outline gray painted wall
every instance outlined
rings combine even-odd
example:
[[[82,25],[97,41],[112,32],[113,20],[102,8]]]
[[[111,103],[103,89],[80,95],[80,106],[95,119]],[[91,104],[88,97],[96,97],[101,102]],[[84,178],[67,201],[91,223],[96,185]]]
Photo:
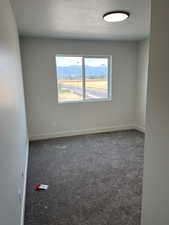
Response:
[[[19,225],[21,222],[21,218],[23,215],[23,203],[22,199],[24,195],[24,186],[25,182],[24,175],[27,157],[27,147],[28,149],[27,135],[25,117],[25,112],[23,88],[21,65],[19,48],[18,35],[12,11],[8,0],[1,0],[0,3],[0,224],[5,225]]]
[[[169,43],[169,21],[167,17],[169,6],[169,0],[152,0],[152,29],[150,47],[150,62],[149,71],[148,90],[147,113],[147,124],[146,122],[147,131],[145,149],[145,160],[144,177],[143,198],[143,202],[142,225],[169,225]]]
[[[149,40],[145,40],[138,43],[138,47],[137,66],[137,83],[136,104],[136,122],[137,126],[143,130],[145,130],[146,111],[147,93],[147,89],[148,73],[149,55]]]
[[[35,139],[76,134],[101,131],[105,131],[114,129],[129,128],[135,124],[135,108],[136,86],[137,47],[137,43],[102,41],[84,41],[62,40],[27,38],[21,38],[21,48],[23,63],[25,88],[26,94],[28,117],[29,134],[31,138]],[[79,103],[59,104],[57,102],[56,75],[55,72],[55,54],[70,54],[103,55],[112,55],[112,79],[113,95],[112,102]]]

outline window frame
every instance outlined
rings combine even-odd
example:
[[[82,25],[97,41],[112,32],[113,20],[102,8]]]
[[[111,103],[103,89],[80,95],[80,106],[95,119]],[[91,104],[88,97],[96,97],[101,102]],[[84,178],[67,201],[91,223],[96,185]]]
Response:
[[[56,54],[55,57],[55,64],[56,70],[55,69],[56,79],[57,86],[56,84],[57,90],[57,102],[58,104],[73,103],[77,103],[94,102],[111,102],[112,100],[112,55],[89,55],[71,54]],[[57,62],[56,58],[57,56],[72,57],[82,57],[82,87],[83,95],[81,100],[75,100],[63,101],[59,101],[59,93],[58,84],[57,67]],[[85,58],[107,58],[108,60],[108,77],[107,81],[108,85],[107,88],[108,96],[107,98],[91,99],[85,99],[85,91],[86,93],[85,84]]]

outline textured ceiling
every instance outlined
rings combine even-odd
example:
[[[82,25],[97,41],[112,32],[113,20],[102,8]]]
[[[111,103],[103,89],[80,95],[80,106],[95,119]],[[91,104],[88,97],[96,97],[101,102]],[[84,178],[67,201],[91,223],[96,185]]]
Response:
[[[150,0],[11,0],[20,34],[28,36],[47,37],[59,38],[84,39],[116,40],[140,40],[148,37],[150,30]],[[111,23],[106,23],[102,18],[102,16],[105,12],[113,10],[120,10],[123,9],[128,11],[132,14],[129,19],[120,23],[113,24]]]

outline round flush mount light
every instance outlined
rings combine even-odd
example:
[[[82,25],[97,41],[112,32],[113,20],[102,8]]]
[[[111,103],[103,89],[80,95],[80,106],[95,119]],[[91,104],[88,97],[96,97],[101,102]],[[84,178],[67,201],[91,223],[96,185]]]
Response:
[[[107,22],[115,23],[116,22],[120,22],[125,20],[128,19],[129,15],[130,17],[130,13],[126,11],[113,11],[106,13],[103,15],[103,19]]]

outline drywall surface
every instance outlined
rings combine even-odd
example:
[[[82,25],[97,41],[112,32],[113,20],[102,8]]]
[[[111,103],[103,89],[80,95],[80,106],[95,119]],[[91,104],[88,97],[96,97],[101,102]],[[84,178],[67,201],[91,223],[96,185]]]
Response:
[[[23,217],[23,195],[25,182],[24,178],[24,174],[25,169],[28,144],[27,141],[27,137],[25,113],[23,86],[21,66],[18,36],[13,14],[8,0],[1,0],[0,3],[0,224],[5,225],[21,225],[21,217]]]
[[[169,21],[167,18],[169,6],[169,0],[152,0],[152,29],[150,47],[150,64],[149,68],[148,91],[146,130],[145,159],[143,194],[143,202],[142,225],[169,225],[169,43],[168,45],[169,37]]]
[[[148,71],[149,55],[149,40],[145,40],[138,43],[137,69],[137,84],[136,105],[136,126],[142,130],[145,130],[145,124],[146,110],[147,92]]]
[[[36,139],[77,134],[107,131],[115,129],[121,129],[130,128],[135,122],[135,113],[136,79],[136,74],[137,44],[135,43],[103,41],[86,41],[62,40],[27,38],[21,38],[21,48],[23,64],[25,89],[26,93],[26,97],[28,117],[29,134],[31,139]],[[58,104],[57,100],[56,75],[55,54],[104,55],[112,55],[112,102],[98,102]]]

